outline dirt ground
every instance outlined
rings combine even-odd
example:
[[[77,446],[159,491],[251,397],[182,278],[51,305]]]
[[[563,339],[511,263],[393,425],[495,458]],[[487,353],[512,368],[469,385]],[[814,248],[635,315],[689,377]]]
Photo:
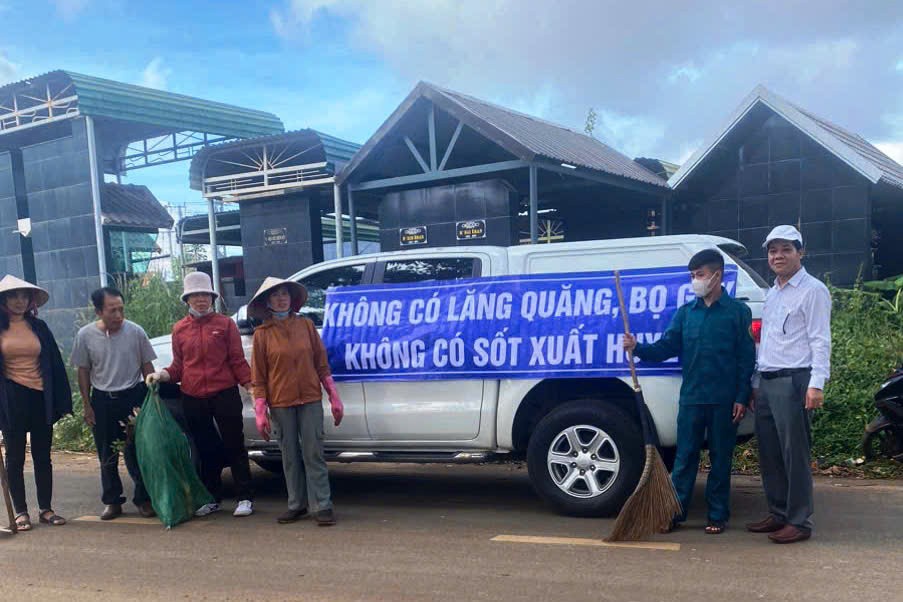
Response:
[[[100,509],[97,461],[93,455],[56,453],[55,458],[55,509],[71,521],[64,527],[37,526],[29,533],[0,537],[0,589],[4,600],[318,600],[552,600],[763,600],[888,601],[903,589],[903,482],[817,478],[814,539],[801,545],[779,546],[743,530],[743,523],[759,518],[765,506],[759,480],[743,476],[734,477],[731,527],[721,536],[704,535],[703,476],[687,526],[671,534],[655,537],[644,547],[607,547],[600,542],[611,528],[611,519],[578,519],[556,515],[533,495],[523,465],[448,466],[444,465],[330,465],[338,526],[320,529],[310,520],[279,526],[274,519],[286,506],[282,478],[254,469],[255,515],[239,519],[224,511],[165,531],[157,520],[140,519],[131,504],[124,518],[102,524],[97,519]],[[28,474],[30,501],[34,499]]]

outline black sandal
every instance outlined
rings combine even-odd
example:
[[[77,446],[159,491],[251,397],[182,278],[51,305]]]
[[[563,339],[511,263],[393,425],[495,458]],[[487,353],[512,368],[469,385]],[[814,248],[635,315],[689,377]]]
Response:
[[[20,532],[30,531],[32,528],[32,524],[29,517],[28,513],[21,513],[15,516],[15,520],[16,530]]]
[[[47,524],[53,526],[60,526],[65,525],[67,521],[62,517],[58,515],[51,509],[42,512],[39,516],[39,521],[43,524]]]
[[[713,535],[722,534],[726,528],[726,523],[719,521],[710,521],[705,528],[705,533]]]

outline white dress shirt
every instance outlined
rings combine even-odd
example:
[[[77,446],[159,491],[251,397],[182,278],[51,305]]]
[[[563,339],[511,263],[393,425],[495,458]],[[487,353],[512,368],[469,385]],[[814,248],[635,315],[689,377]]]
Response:
[[[758,351],[757,371],[765,372],[797,368],[811,368],[810,388],[823,389],[830,373],[831,337],[830,329],[831,301],[830,293],[824,284],[802,268],[782,287],[777,280],[767,293],[764,305],[761,342]],[[758,374],[754,380],[754,386],[758,386]]]

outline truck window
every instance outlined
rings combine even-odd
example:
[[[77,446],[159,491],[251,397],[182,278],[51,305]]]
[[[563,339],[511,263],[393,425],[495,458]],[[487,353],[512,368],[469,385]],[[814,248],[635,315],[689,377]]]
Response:
[[[480,262],[478,258],[433,258],[394,260],[386,262],[382,279],[382,283],[406,283],[441,280],[445,281],[463,279],[479,276]]]
[[[300,283],[306,287],[309,296],[306,304],[299,313],[310,319],[318,326],[322,325],[322,320],[326,298],[326,292],[329,287],[360,285],[365,271],[366,264],[356,264],[338,267],[316,273],[301,279]]]
[[[738,251],[743,248],[738,249],[735,245],[719,245],[719,248],[731,258],[753,281],[757,286],[764,289],[768,289],[770,286],[759,273],[753,269],[741,259]]]

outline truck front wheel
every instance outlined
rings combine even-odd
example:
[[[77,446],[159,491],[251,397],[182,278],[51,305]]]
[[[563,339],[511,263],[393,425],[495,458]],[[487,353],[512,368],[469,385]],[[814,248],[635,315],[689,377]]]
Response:
[[[634,489],[642,471],[645,457],[641,431],[638,424],[623,410],[602,400],[587,400],[570,401],[554,409],[540,421],[530,437],[527,453],[528,469],[532,485],[540,497],[562,513],[575,516],[607,516],[616,514]]]

